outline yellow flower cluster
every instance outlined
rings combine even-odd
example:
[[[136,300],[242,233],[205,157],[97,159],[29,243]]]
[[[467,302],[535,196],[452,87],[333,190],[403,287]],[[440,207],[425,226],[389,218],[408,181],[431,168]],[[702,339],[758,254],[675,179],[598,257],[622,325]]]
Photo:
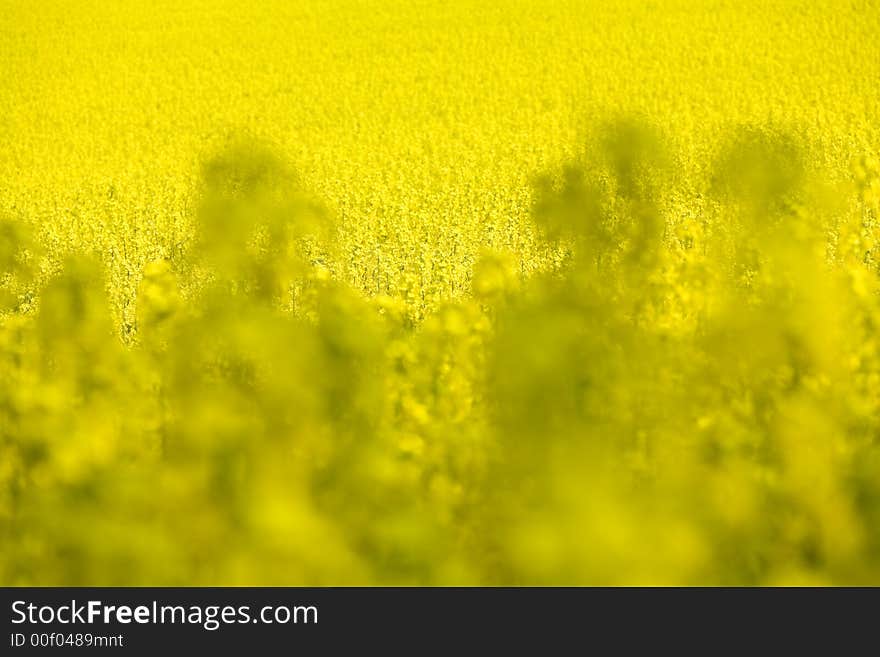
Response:
[[[267,2],[251,8],[236,0],[101,3],[74,1],[6,4],[0,14],[0,432],[0,584],[773,584],[880,582],[880,290],[878,280],[880,12],[874,2],[548,2]]]

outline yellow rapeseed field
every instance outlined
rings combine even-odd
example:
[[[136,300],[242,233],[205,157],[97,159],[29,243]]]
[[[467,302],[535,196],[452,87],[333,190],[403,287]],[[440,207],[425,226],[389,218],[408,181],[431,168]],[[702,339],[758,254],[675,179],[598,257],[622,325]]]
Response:
[[[544,0],[306,0],[300,2],[0,0],[0,585],[677,584],[880,584],[880,4],[874,0]]]

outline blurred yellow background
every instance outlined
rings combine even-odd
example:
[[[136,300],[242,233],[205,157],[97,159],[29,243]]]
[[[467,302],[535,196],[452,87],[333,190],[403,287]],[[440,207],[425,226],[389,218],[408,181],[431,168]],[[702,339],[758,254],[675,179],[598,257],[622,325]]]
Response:
[[[0,581],[6,584],[654,584],[876,583],[880,578],[880,368],[876,255],[880,136],[880,6],[875,2],[414,2],[380,1],[264,2],[0,2]]]

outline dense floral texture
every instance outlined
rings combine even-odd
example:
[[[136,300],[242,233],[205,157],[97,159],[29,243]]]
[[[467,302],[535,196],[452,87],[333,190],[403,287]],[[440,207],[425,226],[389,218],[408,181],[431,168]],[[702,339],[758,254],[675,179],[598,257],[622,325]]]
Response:
[[[580,3],[405,3],[268,3],[253,11],[234,1],[161,6],[11,5],[0,22],[0,111],[0,173],[0,582],[7,584],[671,584],[880,583],[880,294],[876,253],[880,204],[878,150],[878,8],[872,2],[767,4],[667,2],[592,8]]]

